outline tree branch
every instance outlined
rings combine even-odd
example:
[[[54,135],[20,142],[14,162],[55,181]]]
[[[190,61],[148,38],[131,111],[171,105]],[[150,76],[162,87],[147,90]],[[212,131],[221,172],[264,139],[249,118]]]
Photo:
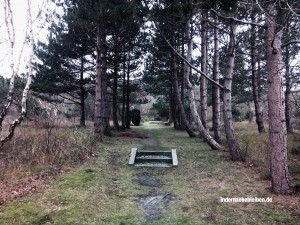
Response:
[[[293,40],[282,44],[281,48],[284,48],[288,46],[288,45],[295,44],[300,44],[300,40]]]
[[[197,72],[201,74],[203,76],[209,81],[213,84],[217,86],[221,89],[224,90],[224,87],[215,81],[206,74],[204,73],[193,65],[187,60],[179,53],[177,51],[171,44],[167,39],[160,29],[158,27],[156,23],[154,22],[155,25],[157,29],[160,33],[168,45],[180,59],[181,59],[193,69]]]
[[[213,12],[220,17],[224,19],[231,20],[232,22],[232,20],[238,23],[250,25],[254,25],[260,27],[265,28],[267,27],[263,24],[262,24],[251,22],[240,20],[236,18],[232,17],[225,16],[218,13],[215,9],[211,9],[212,13]]]

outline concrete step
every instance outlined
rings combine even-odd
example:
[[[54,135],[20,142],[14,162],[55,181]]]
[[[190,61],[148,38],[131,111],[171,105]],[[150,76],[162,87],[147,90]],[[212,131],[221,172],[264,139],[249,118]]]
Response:
[[[131,154],[130,157],[128,164],[140,167],[167,167],[178,166],[178,161],[176,151],[176,149],[172,149],[171,151],[162,151],[158,150],[154,151],[155,150],[149,151],[137,151],[137,148],[132,148]]]
[[[137,167],[144,167],[159,168],[169,168],[173,166],[172,163],[153,163],[148,162],[144,163],[135,163],[134,166]]]
[[[149,162],[166,163],[171,163],[172,165],[172,157],[161,155],[139,155],[141,156],[136,156],[135,161],[135,163],[145,163]]]

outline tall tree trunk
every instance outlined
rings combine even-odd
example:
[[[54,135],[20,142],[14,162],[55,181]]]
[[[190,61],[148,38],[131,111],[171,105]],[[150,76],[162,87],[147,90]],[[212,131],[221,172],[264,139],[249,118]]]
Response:
[[[171,125],[174,121],[174,111],[173,109],[175,104],[175,100],[173,95],[174,93],[173,89],[173,85],[174,79],[173,80],[172,69],[170,73],[170,77],[169,94],[169,100],[170,98],[169,103],[169,122]]]
[[[213,101],[212,105],[213,123],[214,139],[219,143],[221,138],[220,131],[220,125],[221,127],[220,120],[221,115],[220,98],[220,89],[216,85],[212,85],[212,101]],[[214,29],[214,46],[213,67],[213,78],[218,84],[219,82],[219,44],[218,35],[219,35],[217,26]],[[218,17],[216,14],[215,19],[216,17],[215,22],[217,25],[218,21]]]
[[[267,57],[266,61],[268,89],[269,131],[269,139],[270,161],[270,169],[272,185],[272,188],[275,193],[280,193],[284,194],[291,193],[293,190],[292,180],[288,169],[287,158],[287,135],[285,119],[284,93],[283,88],[283,80],[282,67],[283,67],[281,47],[282,29],[281,24],[276,24],[278,17],[282,18],[282,10],[277,1],[272,1],[268,4],[266,16],[266,23],[267,31],[266,29]]]
[[[250,41],[251,47],[251,51],[250,55],[251,59],[251,65],[252,77],[251,75],[252,81],[252,88],[254,101],[256,121],[259,133],[264,133],[265,131],[263,120],[263,113],[258,88],[258,76],[256,68],[256,64],[257,60],[256,53],[255,48],[256,50],[256,32],[255,25],[251,25],[251,43]],[[255,14],[253,12],[251,15],[251,19],[254,23],[255,18]]]
[[[227,63],[225,75],[224,80],[223,106],[223,110],[224,122],[226,136],[229,149],[231,157],[232,160],[237,161],[242,161],[243,159],[239,145],[235,134],[233,125],[232,108],[231,96],[232,84],[233,70],[235,55],[235,47],[236,29],[236,25],[233,21],[230,24],[230,38],[228,50],[227,55]]]
[[[84,79],[84,58],[85,57],[81,56],[81,60],[80,73],[80,113],[80,125],[81,127],[85,127],[85,96]]]
[[[195,100],[194,89],[190,81],[190,66],[186,63],[185,62],[184,74],[184,78],[190,104],[190,110],[198,130],[201,136],[204,140],[212,149],[217,150],[222,149],[222,146],[215,141],[210,135],[208,131],[204,127],[201,121],[199,114],[198,114],[196,105]],[[190,34],[190,23],[189,19],[186,23],[185,29],[187,42],[187,58],[186,58],[188,62],[191,62],[192,56],[192,42]]]
[[[176,57],[174,51],[171,56],[171,69],[174,79],[174,91],[176,96],[177,104],[179,109],[181,121],[184,124],[181,124],[181,127],[185,127],[184,128],[190,137],[196,137],[196,135],[193,131],[189,122],[186,115],[182,100],[179,90],[178,79],[178,73],[177,62]],[[173,45],[174,43],[174,35],[173,37]]]
[[[127,70],[126,76],[127,74],[126,83],[126,128],[130,128],[131,117],[130,108],[130,94],[131,90],[130,85],[130,57],[128,57]]]
[[[122,119],[122,129],[125,129],[126,125],[126,114],[125,109],[126,111],[125,107],[126,103],[126,60],[125,45],[124,45],[123,62],[123,70],[122,75],[123,73],[122,81],[123,79],[122,90],[122,111],[121,115]]]
[[[114,59],[114,76],[113,80],[112,97],[112,116],[113,124],[115,129],[119,129],[120,128],[117,113],[118,105],[117,101],[118,91],[118,77],[119,59],[119,53],[117,47],[119,45],[115,44],[115,49],[114,54],[115,58]]]
[[[291,110],[290,103],[291,87],[290,67],[290,56],[289,47],[287,46],[285,50],[285,115],[287,131],[289,133],[293,133],[293,130],[291,120]]]
[[[207,74],[207,25],[207,12],[202,13],[201,28],[201,71],[206,74]],[[205,129],[208,129],[207,120],[207,81],[205,77],[201,75],[200,86],[200,100],[201,116],[201,120],[203,125]]]
[[[97,49],[96,72],[96,87],[95,104],[94,127],[94,135],[97,140],[103,141],[103,135],[110,135],[109,126],[109,119],[107,109],[107,80],[106,56],[107,52],[105,28],[104,26],[99,24],[97,32]]]

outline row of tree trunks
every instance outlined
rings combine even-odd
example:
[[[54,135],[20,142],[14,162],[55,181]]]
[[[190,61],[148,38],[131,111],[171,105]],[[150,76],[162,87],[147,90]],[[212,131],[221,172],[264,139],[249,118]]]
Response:
[[[174,90],[177,102],[177,105],[179,109],[180,115],[180,122],[182,123],[181,126],[182,127],[184,128],[190,137],[196,137],[196,135],[192,129],[192,128],[187,118],[183,104],[182,99],[182,97],[179,90],[178,73],[177,61],[178,61],[174,52],[173,52],[171,56],[171,72],[173,76],[174,80]],[[172,42],[174,47],[175,40],[174,36],[173,37]],[[185,91],[182,88],[181,92]]]
[[[200,134],[200,135],[209,146],[214,150],[219,150],[223,148],[222,146],[213,139],[208,131],[203,125],[200,118],[199,114],[198,114],[196,105],[195,100],[194,90],[193,86],[190,81],[190,70],[191,70],[190,66],[186,63],[185,64],[184,76],[185,86],[186,86],[189,100],[191,114],[195,123]],[[187,41],[187,55],[186,60],[191,63],[192,55],[192,45],[193,43],[191,39],[190,28],[190,20],[187,20],[185,27],[185,37]]]

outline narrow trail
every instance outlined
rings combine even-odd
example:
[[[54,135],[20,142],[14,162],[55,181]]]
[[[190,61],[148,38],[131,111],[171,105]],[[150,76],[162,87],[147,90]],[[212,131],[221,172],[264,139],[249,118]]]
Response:
[[[138,203],[141,209],[143,210],[147,224],[154,224],[163,218],[165,213],[168,209],[171,203],[176,200],[176,196],[169,192],[163,186],[167,185],[163,180],[162,176],[164,175],[164,171],[172,168],[167,169],[165,168],[143,168],[137,169],[136,176],[136,181],[139,185],[148,187],[148,191],[144,195],[140,197]],[[158,140],[154,133],[150,128],[145,132],[148,137],[140,142],[144,145],[141,150],[164,150],[160,145]]]
[[[143,149],[146,150],[146,149],[149,150],[156,150],[157,147],[157,150],[160,146],[159,147],[159,142],[158,140],[151,129],[147,129],[145,132],[145,133],[148,137],[149,138],[142,139],[141,143],[143,144]]]

